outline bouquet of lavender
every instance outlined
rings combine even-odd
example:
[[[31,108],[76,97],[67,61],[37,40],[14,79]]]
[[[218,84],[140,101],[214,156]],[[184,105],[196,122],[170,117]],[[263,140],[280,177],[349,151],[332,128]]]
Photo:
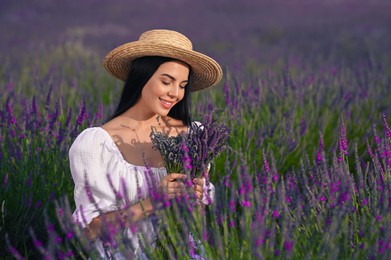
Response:
[[[215,158],[228,148],[228,143],[229,131],[227,126],[223,123],[219,123],[213,119],[211,115],[204,116],[203,122],[192,122],[188,129],[188,132],[183,132],[176,136],[169,136],[168,134],[156,131],[154,127],[150,135],[153,147],[161,153],[163,159],[168,173],[176,172],[189,174],[190,179],[203,176],[207,168],[214,158]]]
[[[228,140],[229,134],[228,127],[222,123],[220,124],[213,120],[211,115],[207,115],[204,119],[202,123],[198,122],[193,122],[189,127],[187,132],[182,132],[176,136],[170,136],[166,133],[157,131],[156,128],[152,128],[150,136],[154,148],[159,151],[163,159],[167,173],[186,173],[191,181],[194,177],[203,177],[208,166],[215,157],[228,148]],[[175,255],[175,246],[173,246],[173,237],[180,236],[189,238],[188,229],[183,225],[184,221],[178,218],[178,207],[169,207],[167,213],[168,219],[174,218],[173,222],[166,223],[174,223],[174,231],[164,226],[161,230],[159,237],[156,242],[156,250],[167,259],[170,253]],[[200,212],[202,213],[202,207],[199,207]]]
[[[182,149],[182,145],[187,135],[183,132],[176,136],[170,136],[166,133],[162,132],[158,132],[153,126],[150,136],[154,148],[159,151],[163,159],[165,167],[168,173],[179,173],[183,171],[182,162],[183,153]]]

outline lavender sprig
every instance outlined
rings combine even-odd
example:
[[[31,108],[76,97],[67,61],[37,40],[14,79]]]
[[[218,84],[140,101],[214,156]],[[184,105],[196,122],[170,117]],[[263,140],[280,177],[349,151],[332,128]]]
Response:
[[[178,173],[183,172],[182,161],[182,144],[185,137],[185,133],[181,133],[176,136],[170,136],[166,133],[160,132],[157,131],[153,126],[150,136],[152,143],[153,147],[160,152],[161,155],[164,162],[165,167],[168,173]]]
[[[202,123],[193,122],[189,128],[188,134],[186,140],[188,149],[189,149],[188,153],[192,162],[192,168],[190,173],[191,177],[202,177],[207,169],[209,164],[224,151],[228,148],[228,143],[229,131],[227,126],[223,123],[219,123],[213,120],[211,116],[206,116]]]
[[[228,148],[228,142],[229,132],[228,128],[225,124],[214,121],[211,115],[207,115],[204,119],[203,123],[197,122],[193,122],[189,127],[187,132],[182,132],[177,136],[170,136],[166,133],[159,132],[153,127],[150,135],[153,147],[160,152],[161,155],[168,173],[178,172],[184,172],[189,173],[191,179],[204,176],[205,172],[209,165],[213,160],[215,158]],[[186,162],[185,168],[182,163]],[[186,160],[182,159],[186,156]]]

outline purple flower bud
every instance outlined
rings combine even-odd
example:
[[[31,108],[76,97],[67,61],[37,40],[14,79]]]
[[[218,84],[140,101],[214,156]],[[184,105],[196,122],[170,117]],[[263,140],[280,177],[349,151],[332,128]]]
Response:
[[[348,141],[346,135],[346,130],[343,119],[341,122],[341,123],[339,135],[339,146],[340,154],[338,158],[338,161],[342,161],[344,157],[344,156],[348,155]]]
[[[74,236],[72,231],[68,231],[70,232],[67,232],[66,237],[68,240],[71,240]]]
[[[234,220],[230,220],[229,226],[232,228],[236,227],[235,226],[235,221]]]
[[[5,188],[8,182],[8,178],[9,174],[8,172],[4,175],[3,180],[3,188]]]
[[[278,218],[280,217],[280,214],[278,210],[274,210],[272,213],[272,216],[277,219]]]
[[[383,118],[386,134],[387,138],[391,139],[391,129],[388,124],[387,121],[386,117],[383,113]]]
[[[96,119],[99,120],[102,118],[103,114],[103,106],[101,103],[98,108],[98,110],[96,114]]]
[[[58,215],[61,219],[64,215],[64,212],[62,208],[59,208],[58,211]]]
[[[59,236],[56,237],[56,242],[57,244],[61,244],[62,240],[63,239]]]
[[[32,103],[31,107],[32,105],[32,114],[36,116],[37,114],[37,109],[36,98],[37,97],[33,96]]]
[[[237,211],[236,210],[236,201],[231,200],[229,203],[229,209],[233,212]]]
[[[368,199],[366,198],[362,201],[361,205],[363,206],[367,205],[368,201]]]
[[[265,170],[268,175],[270,175],[270,169],[269,164],[266,158],[265,153],[263,153],[263,159]]]
[[[307,126],[306,121],[304,116],[301,120],[300,125],[300,135],[302,136],[306,133],[307,129]]]
[[[13,110],[10,104],[9,103],[8,101],[6,104],[6,109],[8,116],[8,125],[16,125],[16,119],[14,115]]]
[[[283,246],[285,251],[287,252],[291,252],[291,251],[293,247],[293,243],[292,241],[288,241],[288,240],[284,242],[284,246]]]
[[[81,110],[80,108],[80,112],[77,119],[77,125],[82,125],[84,121],[86,118],[86,111],[85,102],[83,99]]]
[[[49,91],[47,95],[45,106],[45,110],[48,112],[50,107],[51,99],[52,88],[50,85]]]
[[[35,207],[36,209],[40,208],[42,206],[42,202],[40,199],[36,202]]]

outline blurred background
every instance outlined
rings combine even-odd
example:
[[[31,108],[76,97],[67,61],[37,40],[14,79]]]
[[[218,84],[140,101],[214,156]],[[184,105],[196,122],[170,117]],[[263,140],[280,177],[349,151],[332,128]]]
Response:
[[[244,66],[255,63],[262,64],[292,56],[299,58],[317,55],[319,59],[343,58],[347,61],[353,61],[359,56],[387,56],[389,61],[391,46],[391,2],[386,0],[320,0],[316,1],[304,0],[219,0],[210,1],[168,0],[155,1],[151,0],[140,1],[128,0],[70,0],[64,1],[42,0],[2,0],[0,4],[0,52],[2,57],[8,57],[13,63],[28,54],[38,53],[37,58],[44,58],[48,51],[60,45],[73,43],[75,48],[82,46],[84,51],[95,53],[101,57],[112,48],[125,42],[136,40],[143,31],[156,28],[164,28],[177,30],[188,36],[193,42],[194,48],[208,53],[226,66]]]

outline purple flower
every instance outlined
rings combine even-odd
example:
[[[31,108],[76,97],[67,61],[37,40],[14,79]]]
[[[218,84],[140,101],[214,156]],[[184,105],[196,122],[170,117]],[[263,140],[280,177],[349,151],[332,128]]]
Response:
[[[103,106],[101,103],[98,108],[98,110],[95,116],[96,119],[99,120],[102,118],[103,114]]]
[[[368,201],[368,200],[366,197],[362,202],[362,206],[363,206],[367,205]]]
[[[150,136],[153,147],[160,152],[165,164],[166,169],[168,173],[177,172],[184,172],[189,174],[191,180],[196,177],[205,176],[206,170],[215,157],[228,148],[228,142],[229,132],[227,126],[222,123],[220,124],[213,120],[211,115],[206,115],[202,123],[193,122],[189,127],[187,132],[182,132],[176,136],[170,136],[166,133],[156,131],[153,127]]]
[[[288,240],[284,242],[284,246],[283,246],[285,251],[287,252],[291,252],[291,251],[293,247],[293,242]]]
[[[62,238],[59,236],[57,236],[56,239],[56,243],[59,244],[62,242]]]
[[[32,103],[31,107],[32,105],[32,114],[36,116],[37,114],[37,109],[36,98],[37,97],[33,96]]]
[[[186,172],[192,169],[192,162],[189,154],[189,150],[186,144],[187,143],[183,143],[182,145],[182,149],[183,153],[182,160],[183,167],[185,171]]]
[[[6,110],[8,114],[8,124],[11,125],[16,125],[16,119],[14,115],[13,110],[10,104],[9,103],[8,101],[6,104]]]
[[[340,154],[338,158],[338,161],[342,161],[344,157],[344,156],[348,155],[348,141],[346,135],[346,130],[343,119],[341,122],[341,123],[339,135],[339,146]]]
[[[19,252],[17,249],[11,246],[9,246],[9,249],[11,253],[15,259],[25,259]]]
[[[306,121],[304,116],[301,120],[300,125],[300,135],[302,136],[306,133],[307,129],[307,126]]]
[[[40,199],[36,202],[35,207],[36,209],[37,207],[37,209],[41,207],[42,206],[42,202]]]
[[[322,159],[322,154],[324,151],[324,141],[323,136],[321,132],[319,132],[319,146],[316,156],[316,162],[319,163],[321,162],[323,158]]]
[[[268,161],[267,161],[265,153],[263,153],[263,159],[265,170],[269,176],[270,173],[270,169]]]
[[[51,88],[50,86],[49,91],[47,95],[45,106],[45,109],[48,113],[50,106],[51,100],[52,86]]]
[[[66,238],[69,240],[71,240],[73,237],[74,236],[72,231],[70,231],[66,234]]]
[[[272,213],[272,216],[277,219],[278,218],[280,217],[280,214],[278,210],[274,210]]]
[[[246,200],[242,201],[243,208],[244,207],[250,208],[251,206],[251,202]]]
[[[391,129],[388,124],[387,121],[386,117],[383,113],[383,118],[386,134],[387,138],[391,139]]]
[[[86,112],[85,101],[83,100],[82,106],[79,114],[77,120],[77,125],[82,125],[82,124],[86,118],[87,116]]]
[[[3,188],[7,185],[8,181],[8,177],[9,175],[10,174],[6,173],[3,178]]]
[[[342,205],[350,199],[350,195],[346,192],[345,192],[341,194],[338,199],[338,203],[341,205]]]
[[[229,226],[232,228],[235,227],[235,221],[234,220],[230,220]]]
[[[32,175],[30,171],[29,176],[26,181],[26,186],[29,188],[31,186],[32,180]]]
[[[229,209],[233,212],[237,211],[236,210],[236,201],[232,200],[229,202]]]

